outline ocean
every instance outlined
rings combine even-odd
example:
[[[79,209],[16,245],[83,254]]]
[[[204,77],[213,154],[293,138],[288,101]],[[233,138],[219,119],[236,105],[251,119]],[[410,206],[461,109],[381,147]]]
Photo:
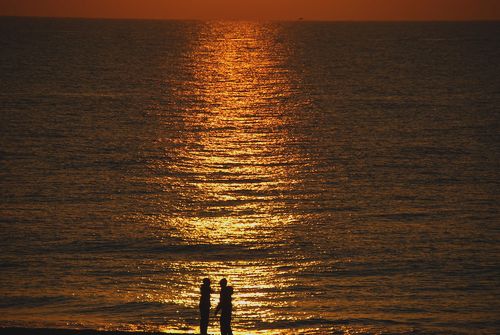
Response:
[[[153,21],[19,18],[2,17],[0,25],[0,326],[76,328],[194,333],[198,328],[199,288],[204,277],[212,278],[212,308],[218,303],[218,282],[224,276],[234,288],[233,330],[238,334],[496,334],[500,328],[500,61],[500,22],[325,22]],[[217,320],[211,319],[210,333],[218,333]]]

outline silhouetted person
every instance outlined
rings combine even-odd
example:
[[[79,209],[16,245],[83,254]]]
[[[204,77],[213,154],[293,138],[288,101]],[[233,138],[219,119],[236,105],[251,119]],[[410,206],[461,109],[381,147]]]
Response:
[[[200,335],[207,335],[207,331],[209,322],[210,306],[210,294],[211,296],[210,279],[208,278],[204,278],[203,283],[200,288],[200,293],[201,293],[199,306],[200,316]]]
[[[220,325],[221,335],[232,335],[231,323],[232,315],[232,302],[233,286],[227,286],[227,280],[223,278],[220,282],[221,291],[220,292],[220,301],[215,311],[215,316],[221,310]]]
[[[219,310],[220,310],[222,306],[221,307],[222,300],[223,302],[224,293],[227,287],[227,279],[223,278],[224,279],[221,279],[219,283],[220,287],[220,294],[219,303],[216,308],[215,314],[216,316]]]
[[[224,303],[221,309],[221,317],[220,321],[221,325],[221,331],[222,335],[233,335],[231,326],[232,316],[232,301],[233,287],[231,286],[227,286],[225,293],[224,302],[222,303]]]

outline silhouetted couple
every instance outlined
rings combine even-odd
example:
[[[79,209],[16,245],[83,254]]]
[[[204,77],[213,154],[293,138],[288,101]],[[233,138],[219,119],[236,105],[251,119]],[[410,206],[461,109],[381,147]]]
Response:
[[[233,290],[232,286],[227,286],[227,280],[224,278],[220,280],[220,299],[215,311],[215,317],[221,310],[220,323],[220,327],[221,335],[232,335],[231,323],[232,313],[232,298]],[[200,335],[207,335],[207,331],[209,322],[210,306],[210,295],[212,292],[210,285],[210,278],[204,278],[201,287],[201,295],[199,307],[200,311]]]

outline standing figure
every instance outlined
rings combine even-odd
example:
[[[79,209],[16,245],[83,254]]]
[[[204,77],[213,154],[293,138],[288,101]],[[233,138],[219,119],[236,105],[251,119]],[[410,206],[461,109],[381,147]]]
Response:
[[[224,301],[224,305],[221,310],[221,316],[220,320],[221,326],[221,331],[222,335],[233,335],[231,326],[232,314],[232,301],[233,287],[231,286],[227,286],[225,293]]]
[[[211,296],[210,279],[208,278],[204,278],[203,283],[200,288],[200,293],[201,293],[199,306],[200,316],[200,335],[207,335],[207,331],[209,322],[210,306],[210,294]]]
[[[221,310],[220,325],[221,335],[232,335],[231,323],[232,315],[232,298],[233,290],[232,286],[227,286],[227,281],[225,278],[220,281],[221,292],[220,290],[220,301],[215,310],[215,316]]]

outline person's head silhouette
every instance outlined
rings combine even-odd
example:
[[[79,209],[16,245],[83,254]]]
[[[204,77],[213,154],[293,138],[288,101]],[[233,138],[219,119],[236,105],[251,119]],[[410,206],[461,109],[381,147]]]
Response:
[[[227,285],[227,280],[228,279],[225,278],[221,279],[219,283],[221,288],[225,288]]]
[[[207,286],[211,285],[209,284],[211,283],[209,278],[204,278],[203,281],[203,285]]]

